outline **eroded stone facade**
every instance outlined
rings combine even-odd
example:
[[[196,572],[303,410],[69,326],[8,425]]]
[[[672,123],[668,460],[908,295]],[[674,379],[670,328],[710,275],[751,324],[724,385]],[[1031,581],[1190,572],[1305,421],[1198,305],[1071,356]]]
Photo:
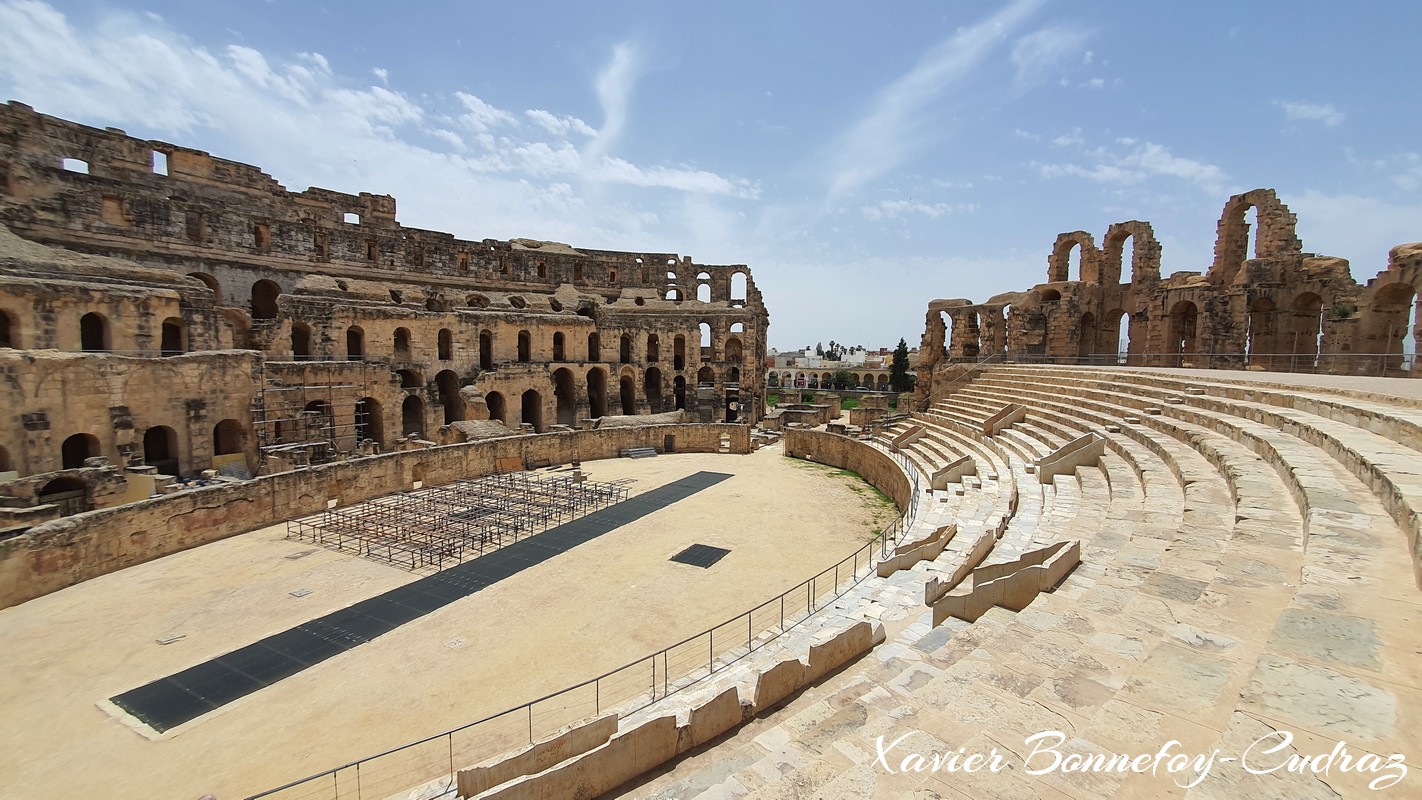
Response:
[[[956,364],[996,357],[1009,360],[1175,367],[1241,368],[1377,375],[1418,374],[1417,365],[1404,356],[1404,337],[1422,345],[1422,331],[1408,320],[1422,284],[1422,244],[1399,245],[1390,251],[1386,268],[1363,286],[1353,280],[1346,259],[1305,252],[1296,231],[1296,218],[1271,189],[1258,189],[1229,198],[1218,225],[1213,263],[1204,271],[1180,271],[1161,278],[1162,249],[1149,222],[1129,221],[1110,225],[1099,247],[1090,232],[1060,233],[1048,257],[1047,281],[1025,292],[1001,294],[981,304],[962,299],[931,301],[922,342],[917,393],[924,402]]]
[[[464,440],[477,426],[455,427],[457,421],[498,419],[515,431],[591,426],[604,415],[650,415],[684,408],[686,421],[754,423],[762,406],[768,314],[746,265],[703,265],[677,254],[602,251],[524,239],[474,241],[398,224],[394,197],[313,188],[294,194],[257,168],[190,149],[44,116],[17,102],[0,109],[0,372],[0,475],[12,506],[33,506],[46,489],[83,490],[82,508],[125,500],[123,480],[100,492],[93,470],[110,475],[151,465],[163,474],[188,475],[233,460],[252,472],[327,461],[349,454]]]

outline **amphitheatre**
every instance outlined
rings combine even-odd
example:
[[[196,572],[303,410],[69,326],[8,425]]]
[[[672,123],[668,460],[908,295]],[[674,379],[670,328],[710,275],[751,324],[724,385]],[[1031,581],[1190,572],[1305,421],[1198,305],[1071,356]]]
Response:
[[[1140,220],[1063,234],[1048,249],[1046,283],[984,301],[928,299],[914,393],[866,396],[851,410],[829,391],[766,405],[767,305],[746,265],[705,265],[675,253],[613,252],[527,239],[475,241],[399,225],[392,196],[287,189],[259,169],[191,149],[53,118],[11,101],[0,119],[0,547],[1,795],[18,797],[417,798],[1156,798],[1422,797],[1422,544],[1422,383],[1413,380],[1422,244],[1399,244],[1364,284],[1344,259],[1305,252],[1285,200],[1262,188],[1225,201],[1211,265],[1165,274],[1153,226]]]

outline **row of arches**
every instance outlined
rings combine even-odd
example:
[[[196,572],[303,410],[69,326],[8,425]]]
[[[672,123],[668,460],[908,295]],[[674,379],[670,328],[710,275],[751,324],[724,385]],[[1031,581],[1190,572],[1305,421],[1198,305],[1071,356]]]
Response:
[[[821,389],[853,389],[859,386],[878,391],[889,391],[889,375],[885,373],[850,373],[851,384],[840,386],[834,384],[834,374],[830,372],[781,371],[770,371],[767,376],[767,385],[772,388]]]
[[[81,315],[78,320],[78,339],[80,352],[111,352],[123,350],[116,346],[111,323],[106,315],[97,311],[90,311]],[[160,322],[159,353],[164,356],[178,355],[188,351],[187,327],[182,317],[169,317]],[[0,347],[20,349],[24,346],[20,334],[20,327],[16,318],[8,311],[0,310]],[[134,344],[133,351],[142,350]]]

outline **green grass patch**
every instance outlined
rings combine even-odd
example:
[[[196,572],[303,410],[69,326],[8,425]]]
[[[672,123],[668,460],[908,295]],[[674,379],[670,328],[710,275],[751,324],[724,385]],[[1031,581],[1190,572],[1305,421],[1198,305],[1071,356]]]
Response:
[[[780,395],[777,393],[768,393],[766,397],[766,406],[769,408],[773,408],[777,407],[780,401]]]
[[[865,480],[862,476],[855,472],[798,458],[792,458],[791,462],[802,468],[819,472],[829,477],[844,481],[848,489],[860,497],[865,508],[872,512],[868,525],[869,531],[866,535],[866,539],[873,539],[891,522],[899,516],[899,511],[891,498]]]
[[[852,398],[844,398],[841,402],[841,410],[850,410],[858,407],[860,403],[859,399],[851,397]]]

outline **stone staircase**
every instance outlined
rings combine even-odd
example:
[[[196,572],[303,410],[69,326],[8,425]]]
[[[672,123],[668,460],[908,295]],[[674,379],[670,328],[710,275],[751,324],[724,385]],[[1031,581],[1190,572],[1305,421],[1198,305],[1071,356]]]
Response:
[[[888,639],[865,657],[715,744],[619,790],[618,796],[642,798],[1065,798],[1422,796],[1422,777],[1415,770],[1388,792],[1371,792],[1367,783],[1393,771],[1286,770],[1249,775],[1237,759],[1254,742],[1292,740],[1269,758],[1318,757],[1341,745],[1354,757],[1422,753],[1422,594],[1416,586],[1416,512],[1422,509],[1422,402],[1371,393],[1110,369],[992,366],[926,411],[891,427],[888,435],[921,425],[926,434],[903,451],[925,474],[964,454],[978,462],[979,479],[919,501],[926,513],[961,528],[941,557],[888,577],[850,611],[884,623]],[[1002,563],[1054,542],[1080,541],[1082,562],[1057,588],[1018,613],[993,607],[971,624],[954,619],[934,628],[920,592],[925,582],[962,567],[963,545],[995,515],[1006,524],[984,563]],[[1183,754],[1220,752],[1205,778],[1112,772],[1026,772],[1029,735],[1060,731],[1064,754],[1153,754],[1170,739]],[[1031,462],[1090,431],[1105,437],[1106,451],[1097,464],[1038,486]],[[998,753],[1007,769],[904,771],[906,756],[952,755]],[[1010,402],[1026,406],[1027,418],[989,438],[980,425]]]

